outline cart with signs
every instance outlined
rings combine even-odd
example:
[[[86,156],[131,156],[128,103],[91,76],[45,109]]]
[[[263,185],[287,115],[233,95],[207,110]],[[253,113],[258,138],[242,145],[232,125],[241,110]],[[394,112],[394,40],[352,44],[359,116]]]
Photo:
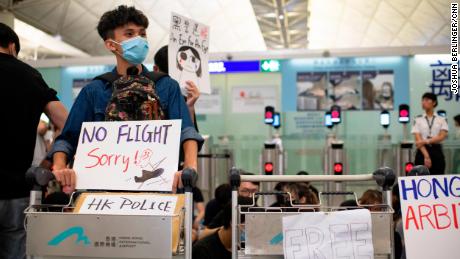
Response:
[[[391,206],[391,187],[396,179],[392,169],[382,168],[372,174],[354,175],[278,175],[274,176],[258,175],[240,175],[238,169],[232,169],[230,180],[233,189],[232,194],[232,258],[333,258],[341,253],[339,248],[336,248],[333,239],[339,240],[342,236],[336,235],[327,242],[327,236],[316,235],[322,232],[310,232],[306,229],[299,230],[298,236],[293,237],[286,228],[286,224],[295,224],[305,226],[314,225],[315,230],[321,227],[326,221],[331,220],[331,225],[344,220],[348,217],[356,221],[361,215],[368,216],[370,229],[369,234],[370,249],[372,258],[385,259],[394,259],[394,245],[393,210]],[[319,194],[319,204],[313,205],[294,205],[290,193],[277,192],[265,193],[256,193],[253,197],[253,205],[238,205],[237,201],[239,184],[241,181],[262,182],[336,182],[359,181],[376,181],[383,191],[383,199],[382,204],[368,206],[359,204],[355,193],[351,192],[332,193],[324,192]],[[256,207],[256,197],[263,195],[287,195],[292,206],[286,207]],[[323,202],[329,195],[353,195],[358,205],[357,207],[343,207],[329,206]],[[357,239],[356,233],[350,233],[350,239],[348,244],[343,240],[342,247],[351,247],[353,237]],[[321,246],[314,247],[314,243],[322,240],[325,248],[331,251],[322,252]],[[362,239],[354,252],[358,253],[360,249],[365,252]],[[298,231],[299,227],[293,227]],[[304,242],[302,237],[306,238]]]
[[[30,182],[35,185],[31,195],[31,204],[26,210],[27,256],[36,258],[191,258],[192,236],[192,188],[195,171],[191,169],[183,169],[182,178],[185,194],[171,194],[174,174],[177,170],[179,149],[180,121],[164,120],[162,121],[107,122],[83,123],[73,169],[77,174],[77,191],[72,195],[69,205],[41,205],[41,191],[53,177],[51,172],[44,170],[32,171],[27,175]]]

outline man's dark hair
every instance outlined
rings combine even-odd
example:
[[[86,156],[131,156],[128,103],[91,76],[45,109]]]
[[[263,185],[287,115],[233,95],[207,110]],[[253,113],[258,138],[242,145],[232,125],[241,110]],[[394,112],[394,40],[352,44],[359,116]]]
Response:
[[[218,186],[215,190],[214,194],[215,198],[218,203],[223,205],[227,203],[231,200],[231,188],[230,184],[226,183]]]
[[[148,19],[142,12],[134,7],[133,6],[129,7],[125,5],[119,5],[116,9],[109,11],[105,12],[100,19],[97,28],[99,34],[103,40],[114,37],[114,30],[119,27],[123,26],[130,23],[147,28],[149,24]]]
[[[460,114],[457,115],[453,117],[454,121],[456,121],[460,126]]]
[[[201,77],[202,69],[202,64],[200,56],[198,52],[195,48],[188,46],[183,46],[179,48],[178,53],[180,52],[184,52],[188,50],[190,50],[195,58],[199,60],[200,60],[200,65],[197,71],[196,70],[196,75],[197,77]],[[183,69],[181,65],[180,65],[176,55],[176,62],[177,67],[181,72]]]
[[[155,53],[154,57],[154,61],[155,65],[159,68],[160,72],[166,73],[167,74],[169,73],[168,62],[168,45],[166,45],[162,47]]]
[[[222,222],[225,229],[227,229],[231,226],[232,218],[232,206],[231,202],[228,202],[223,208],[221,211],[222,215]]]
[[[435,94],[428,92],[427,92],[423,94],[422,99],[422,100],[426,98],[427,99],[429,99],[433,101],[434,102],[435,102],[434,106],[435,108],[438,104],[437,97]]]
[[[239,174],[242,175],[255,175],[252,173],[243,171]],[[250,182],[253,184],[258,186],[261,184],[258,182]]]
[[[295,175],[309,175],[309,173],[305,171],[300,171]]]
[[[3,48],[8,48],[9,44],[14,43],[15,45],[15,49],[17,54],[19,54],[20,48],[20,44],[18,36],[14,31],[14,30],[7,25],[3,23],[0,23],[0,46]]]

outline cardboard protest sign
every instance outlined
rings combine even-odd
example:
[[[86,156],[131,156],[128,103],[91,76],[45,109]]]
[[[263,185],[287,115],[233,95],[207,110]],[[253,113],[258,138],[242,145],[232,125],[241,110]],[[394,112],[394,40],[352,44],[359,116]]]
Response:
[[[182,214],[185,204],[185,194],[170,194],[148,193],[115,193],[82,193],[78,198],[74,211],[74,213],[93,214],[126,215],[147,215],[172,216],[172,249],[173,253],[177,253],[180,236],[180,228],[183,218]]]
[[[120,190],[151,191],[171,191],[174,174],[178,168],[179,150],[181,126],[181,120],[158,120],[154,121],[94,122],[85,122],[82,126],[75,158],[74,169],[76,173],[76,189]]]
[[[399,177],[399,187],[401,204],[402,220],[406,254],[406,258],[428,259],[437,258],[450,259],[459,258],[460,250],[459,242],[460,240],[460,230],[459,226],[460,216],[460,176],[456,175],[442,175],[440,176],[425,176],[403,177]]]
[[[209,26],[205,25],[193,20],[173,12],[171,20],[170,37],[168,48],[168,59],[169,75],[174,79],[178,81],[183,93],[186,94],[186,81],[191,81],[195,83],[201,93],[211,94],[211,91],[208,66],[209,52]]]
[[[304,259],[319,258],[323,259],[344,258],[362,258],[370,259],[374,258],[374,252],[372,238],[372,231],[371,216],[369,211],[365,209],[357,209],[359,210],[340,211],[328,213],[319,212],[311,213],[302,213],[295,215],[283,217],[283,236],[284,258],[289,259]]]

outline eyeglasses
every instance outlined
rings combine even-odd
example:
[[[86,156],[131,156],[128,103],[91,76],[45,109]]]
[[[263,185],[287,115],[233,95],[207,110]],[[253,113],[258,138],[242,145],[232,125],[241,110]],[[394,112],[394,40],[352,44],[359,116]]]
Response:
[[[239,190],[239,194],[243,196],[250,196],[258,191],[257,189],[250,189],[244,188]]]

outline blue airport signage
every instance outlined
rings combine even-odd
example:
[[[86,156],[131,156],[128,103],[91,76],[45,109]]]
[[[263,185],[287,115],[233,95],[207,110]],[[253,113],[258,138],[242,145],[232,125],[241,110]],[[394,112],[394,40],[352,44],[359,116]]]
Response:
[[[260,72],[261,70],[260,65],[260,61],[258,60],[253,60],[251,61],[209,61],[209,71],[211,74],[228,73],[243,73]]]

